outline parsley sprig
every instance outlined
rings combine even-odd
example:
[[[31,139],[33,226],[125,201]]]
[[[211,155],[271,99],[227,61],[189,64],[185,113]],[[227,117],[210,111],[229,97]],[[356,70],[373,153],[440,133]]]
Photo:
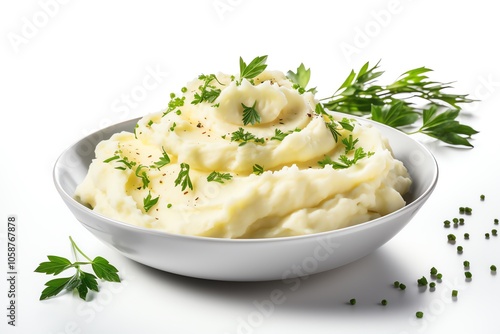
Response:
[[[298,90],[297,91],[301,94],[305,92],[310,79],[311,73],[310,67],[309,69],[306,69],[303,63],[302,62],[298,68],[297,68],[296,72],[291,71],[291,70],[287,72],[286,76],[291,80],[293,84],[293,88]],[[317,92],[315,87],[307,90],[308,92],[312,92],[314,94]]]
[[[446,89],[452,88],[450,82],[443,83],[429,80],[427,73],[433,71],[425,67],[415,68],[404,73],[395,81],[388,85],[380,85],[375,82],[384,72],[379,70],[379,63],[370,68],[367,61],[357,73],[353,70],[333,95],[322,100],[324,107],[330,110],[356,115],[369,115],[374,120],[398,129],[403,130],[421,120],[423,125],[417,130],[409,133],[420,132],[452,145],[472,146],[468,139],[478,132],[468,125],[460,124],[456,119],[461,109],[460,104],[474,102],[467,95],[446,93]],[[422,108],[417,106],[415,100],[423,101],[426,105]],[[435,123],[429,124],[429,120],[437,118]]]
[[[218,80],[215,74],[208,74],[210,75],[201,74],[198,79],[204,81],[203,85],[199,86],[199,92],[195,93],[193,101],[191,103],[195,105],[204,102],[213,103],[221,93],[221,89],[218,88],[212,84],[211,84],[215,79],[218,83],[222,85]]]
[[[153,198],[150,191],[149,191],[147,196],[143,199],[143,205],[145,212],[147,212],[155,205],[156,205],[159,199],[159,196]]]
[[[232,179],[232,175],[229,173],[224,173],[213,171],[207,177],[207,181],[210,182],[217,182],[223,184],[224,182]]]
[[[64,290],[71,291],[76,290],[81,299],[86,300],[89,289],[98,293],[99,290],[97,278],[111,282],[121,282],[120,277],[118,275],[118,270],[105,259],[99,256],[95,257],[93,260],[80,250],[70,235],[69,237],[76,262],[72,262],[66,258],[52,255],[47,256],[49,261],[40,263],[34,272],[42,273],[55,276],[68,269],[74,268],[77,270],[73,276],[53,279],[45,283],[46,288],[41,292],[40,301],[57,295]],[[80,267],[90,264],[95,274],[83,271]],[[77,256],[78,252],[88,261],[78,261]]]
[[[240,78],[239,85],[243,79],[251,80],[263,72],[267,67],[266,60],[267,62],[267,55],[261,56],[255,58],[247,65],[241,57],[239,61],[240,69]]]
[[[241,104],[243,108],[243,124],[246,125],[250,124],[253,125],[256,123],[260,123],[261,122],[261,118],[259,112],[255,109],[257,102],[256,100],[251,107],[245,105],[245,104],[241,103]]]
[[[260,138],[249,132],[244,130],[243,128],[239,128],[238,130],[232,133],[231,134],[231,141],[240,142],[239,146],[243,146],[249,142],[253,141],[253,142],[262,144],[265,142],[264,138]]]
[[[180,166],[180,170],[178,176],[174,182],[175,186],[181,185],[182,192],[183,191],[189,187],[192,191],[193,187],[192,182],[189,175],[190,168],[189,164],[185,163],[181,163]]]

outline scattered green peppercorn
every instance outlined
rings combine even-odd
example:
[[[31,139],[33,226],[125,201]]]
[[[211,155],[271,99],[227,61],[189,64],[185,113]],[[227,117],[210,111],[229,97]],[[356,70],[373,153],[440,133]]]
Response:
[[[440,273],[439,272],[436,276],[437,279],[440,280],[442,279],[443,275]]]
[[[468,271],[467,271],[464,273],[466,278],[469,279],[473,278],[472,277],[472,273]]]
[[[401,290],[405,290],[406,289],[406,285],[402,283],[400,283],[399,287]]]
[[[472,208],[468,207],[465,207],[465,214],[470,215],[472,212]]]
[[[171,202],[170,204],[169,202],[167,205],[167,208],[171,208],[172,206]]]
[[[381,300],[381,305],[386,306],[388,303],[386,299],[382,299],[384,300]]]
[[[466,224],[465,223],[465,222],[464,218],[460,218],[459,220],[459,224],[462,225]]]
[[[469,240],[470,236],[469,233],[464,233],[464,239]]]
[[[469,268],[470,266],[470,262],[466,260],[463,262],[463,266],[466,268]]]
[[[433,276],[435,276],[438,272],[436,268],[434,267],[433,266],[430,270],[430,274]]]
[[[395,288],[399,288],[400,286],[400,282],[398,281],[394,281],[393,285]]]
[[[458,290],[452,290],[452,297],[457,297],[458,295]]]
[[[421,286],[425,286],[429,283],[428,282],[425,276],[422,276],[421,278],[417,280],[418,285]]]
[[[421,318],[423,318],[423,314],[424,316],[423,312],[419,311],[416,312],[416,317],[420,319]]]
[[[490,269],[492,272],[496,272],[497,270],[496,266],[495,265],[491,265],[490,268]]]
[[[461,245],[457,246],[457,252],[459,253],[463,253],[463,246],[459,246]]]
[[[435,289],[436,283],[435,282],[431,282],[430,284],[429,282],[429,287],[433,289],[434,287]]]
[[[456,236],[453,234],[449,234],[448,233],[447,238],[449,242],[454,242],[456,240]]]
[[[450,221],[449,220],[445,220],[443,223],[445,228],[449,228],[450,226]]]
[[[492,229],[491,233],[493,236],[497,236],[497,230],[496,229]]]
[[[459,221],[459,219],[457,218],[453,218],[453,223],[457,224]]]
[[[498,225],[499,223],[499,219],[494,219],[494,224]]]
[[[459,207],[459,213],[463,214],[464,212],[465,214],[465,207]]]
[[[490,234],[489,233],[485,233],[485,238],[488,239],[490,238]]]
[[[480,195],[480,200],[483,201],[485,200],[485,195],[483,194]]]
[[[350,299],[349,303],[352,305],[355,305],[356,304],[356,300],[357,299],[354,298]]]

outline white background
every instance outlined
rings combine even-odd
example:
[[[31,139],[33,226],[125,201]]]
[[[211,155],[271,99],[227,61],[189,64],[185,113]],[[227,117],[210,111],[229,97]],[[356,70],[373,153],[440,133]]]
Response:
[[[486,240],[484,234],[494,228],[493,219],[500,216],[500,186],[498,168],[498,135],[500,78],[498,36],[500,29],[497,7],[490,1],[326,1],[205,0],[189,1],[3,1],[0,7],[0,108],[2,115],[0,134],[0,213],[1,227],[0,268],[6,268],[6,216],[16,214],[19,220],[19,266],[17,327],[7,326],[7,280],[0,278],[0,332],[5,333],[239,333],[472,333],[497,333],[500,307],[500,275],[491,275],[489,265],[500,265],[500,236]],[[455,81],[455,92],[466,93],[483,101],[467,106],[460,120],[481,131],[473,138],[474,149],[454,148],[421,138],[434,153],[440,167],[440,181],[431,199],[403,231],[374,253],[355,263],[305,279],[295,292],[282,282],[244,283],[205,281],[161,272],[130,261],[98,241],[74,219],[57,194],[52,182],[52,166],[60,153],[78,139],[105,126],[162,109],[169,102],[169,95],[200,73],[238,72],[238,56],[248,60],[266,53],[270,69],[288,71],[303,62],[312,69],[312,86],[318,86],[319,97],[327,97],[342,83],[352,67],[357,69],[366,61],[381,61],[387,83],[408,69],[423,66],[433,68],[432,80]],[[123,284],[102,284],[102,291],[87,303],[70,294],[41,302],[37,299],[49,277],[32,271],[50,254],[70,257],[69,234],[91,256],[103,255],[120,270]],[[445,276],[434,292],[419,290],[415,281],[435,266]],[[442,221],[458,216],[458,206],[471,206],[474,212],[459,229],[444,230]],[[274,288],[284,291],[283,303],[262,309]],[[445,238],[452,230],[465,252],[459,256]],[[473,281],[465,282],[462,260],[470,260]],[[407,284],[405,292],[390,287],[395,279]],[[451,300],[451,289],[460,290],[457,300]],[[345,303],[354,296],[358,302],[354,307]],[[424,319],[416,319],[415,311],[424,311]],[[471,233],[471,240],[463,241],[463,232]],[[385,308],[378,303],[385,298],[390,302]],[[480,194],[487,195],[484,203],[479,200]]]

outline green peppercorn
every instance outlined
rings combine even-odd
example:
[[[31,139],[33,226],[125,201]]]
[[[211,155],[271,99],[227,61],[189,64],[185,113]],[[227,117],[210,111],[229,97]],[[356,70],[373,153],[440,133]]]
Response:
[[[464,239],[469,240],[470,236],[469,233],[464,233]]]
[[[485,195],[483,194],[480,195],[480,200],[483,201],[485,200]]]
[[[497,271],[497,267],[495,265],[491,265],[490,268],[490,269],[492,272],[496,272]]]
[[[448,234],[447,237],[448,241],[451,242],[452,242],[456,240],[456,236],[453,234]]]
[[[498,233],[496,229],[492,229],[491,233],[493,236],[497,236],[498,234],[496,233]]]
[[[433,289],[435,288],[436,284],[435,282],[431,282],[430,284],[429,282],[429,287]]]
[[[382,299],[384,300],[381,300],[381,305],[386,306],[388,303],[386,299]]]
[[[473,278],[472,277],[472,273],[468,271],[467,271],[464,273],[466,278],[469,279]]]
[[[440,280],[442,279],[443,275],[440,273],[439,272],[436,276],[437,279]]]
[[[354,298],[350,299],[349,303],[352,305],[355,305],[356,304],[356,300],[357,299]]]
[[[395,281],[393,284],[393,285],[395,288],[399,288],[400,286],[400,282],[399,281]]]
[[[488,239],[490,238],[490,234],[489,233],[485,233],[485,238]]]
[[[464,262],[463,260],[463,265],[465,268],[469,268],[470,266],[470,262],[466,260]]]
[[[423,312],[419,311],[416,312],[416,317],[420,319],[421,318],[423,318],[423,314],[424,316]]]
[[[447,228],[451,227],[450,226],[450,221],[448,220],[446,220],[442,223],[444,223],[444,227]]]
[[[459,253],[463,253],[463,246],[459,246],[461,245],[457,246],[457,252]]]
[[[458,295],[458,290],[452,290],[452,297],[457,297]]]
[[[436,268],[434,267],[433,266],[430,270],[430,274],[433,276],[435,276],[438,272]]]
[[[406,289],[406,285],[402,283],[400,283],[399,287],[401,290],[405,290]]]

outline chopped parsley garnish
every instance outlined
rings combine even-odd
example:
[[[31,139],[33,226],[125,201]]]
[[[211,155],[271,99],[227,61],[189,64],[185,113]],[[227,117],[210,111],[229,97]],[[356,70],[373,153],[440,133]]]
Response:
[[[243,128],[239,128],[238,131],[233,132],[231,135],[231,141],[240,142],[239,146],[242,146],[251,141],[256,142],[254,143],[259,143],[263,144],[265,142],[263,138],[259,138],[257,137],[253,134],[249,132],[246,132]]]
[[[142,170],[144,168],[148,168],[148,167],[143,165],[139,165],[136,169],[135,174],[137,177],[141,179],[143,184],[142,188],[145,189],[147,188],[150,182],[149,178],[147,175],[146,171]]]
[[[232,175],[229,173],[222,173],[214,171],[207,176],[207,181],[209,182],[213,182],[224,183],[224,181],[233,179],[232,178]]]
[[[147,196],[143,199],[143,204],[145,212],[147,212],[155,205],[156,205],[159,199],[159,196],[155,197],[157,198],[152,198],[151,193],[150,191],[149,191]]]
[[[264,170],[263,166],[256,164],[254,165],[253,166],[253,174],[260,175],[264,172]]]
[[[162,155],[159,159],[159,160],[153,163],[154,164],[149,167],[153,168],[157,168],[159,170],[166,165],[170,163],[170,159],[168,155],[165,151],[163,147],[162,148]]]
[[[365,152],[363,148],[359,146],[354,152],[352,158],[350,158],[344,154],[339,156],[338,161],[332,161],[331,157],[327,156],[322,160],[317,162],[323,168],[327,165],[331,165],[333,169],[345,169],[350,167],[356,164],[360,160],[364,158],[369,157],[374,154],[371,152]]]
[[[257,101],[255,101],[251,107],[247,106],[242,103],[241,104],[243,108],[243,124],[246,125],[250,124],[253,125],[256,123],[260,123],[261,122],[261,118],[258,112],[255,108],[257,103]]]
[[[213,103],[221,93],[221,90],[210,84],[214,80],[218,82],[218,83],[222,85],[216,78],[215,74],[206,75],[202,74],[197,79],[204,81],[203,85],[199,86],[199,92],[195,93],[193,101],[191,103],[195,105],[204,102]]]
[[[189,175],[190,168],[189,164],[185,163],[181,163],[180,166],[180,171],[178,176],[174,182],[175,182],[175,186],[181,185],[181,188],[183,192],[188,187],[192,190],[193,190],[193,186]]]
[[[128,157],[124,157],[120,156],[121,151],[116,151],[114,156],[111,157],[103,161],[105,163],[109,163],[113,161],[123,164],[123,166],[119,166],[115,167],[115,169],[122,170],[131,169],[136,165],[136,161],[130,161]]]
[[[167,110],[163,113],[162,117],[173,111],[177,109],[178,113],[179,112],[181,111],[177,108],[184,106],[185,97],[184,96],[180,97],[175,97],[177,96],[173,93],[170,94],[171,99],[168,104],[168,106]]]

